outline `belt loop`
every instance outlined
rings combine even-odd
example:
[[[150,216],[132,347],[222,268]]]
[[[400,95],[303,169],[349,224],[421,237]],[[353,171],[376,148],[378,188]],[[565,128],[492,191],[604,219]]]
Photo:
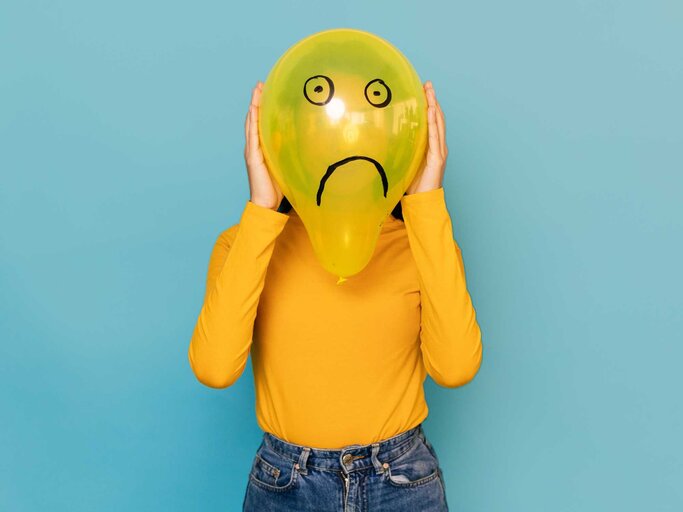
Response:
[[[297,466],[299,473],[303,475],[307,475],[307,460],[310,453],[310,447],[304,446],[300,454]]]
[[[384,468],[382,464],[379,460],[377,455],[378,455],[380,447],[380,443],[375,441],[372,445],[371,459],[378,475],[384,472]]]
[[[421,422],[418,426],[417,434],[423,441],[426,437],[423,427]]]

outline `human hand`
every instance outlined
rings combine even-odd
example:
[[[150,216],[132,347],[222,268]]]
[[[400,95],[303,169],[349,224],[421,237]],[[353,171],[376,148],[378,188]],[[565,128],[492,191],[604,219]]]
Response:
[[[245,123],[245,137],[246,141],[244,155],[248,173],[250,192],[250,201],[256,204],[270,209],[277,210],[283,198],[283,194],[276,182],[272,178],[266,165],[260,144],[258,130],[259,110],[263,83],[259,81],[253,90],[250,104]]]
[[[431,81],[427,81],[424,86],[428,105],[428,147],[425,156],[422,161],[420,169],[406,191],[408,195],[436,189],[442,187],[443,179],[448,151],[446,143],[445,120],[444,115],[438,102]]]

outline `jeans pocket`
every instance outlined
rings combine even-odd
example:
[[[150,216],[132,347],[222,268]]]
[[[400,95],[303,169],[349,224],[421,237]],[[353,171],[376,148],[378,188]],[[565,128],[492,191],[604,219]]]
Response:
[[[412,445],[407,451],[395,459],[388,462],[385,473],[387,482],[392,485],[398,487],[414,487],[424,485],[436,481],[440,475],[440,469],[438,460],[433,452],[420,436],[417,436]]]
[[[299,474],[294,460],[289,459],[269,449],[265,445],[261,445],[258,450],[253,460],[249,476],[250,482],[263,489],[278,492],[289,490],[295,485]]]

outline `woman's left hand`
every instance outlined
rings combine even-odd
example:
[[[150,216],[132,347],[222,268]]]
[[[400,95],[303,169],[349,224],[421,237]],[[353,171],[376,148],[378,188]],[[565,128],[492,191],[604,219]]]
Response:
[[[433,190],[442,187],[448,150],[446,145],[445,122],[444,115],[436,98],[431,81],[427,81],[424,86],[428,107],[428,146],[425,157],[422,162],[421,166],[411,184],[406,191],[407,195]]]

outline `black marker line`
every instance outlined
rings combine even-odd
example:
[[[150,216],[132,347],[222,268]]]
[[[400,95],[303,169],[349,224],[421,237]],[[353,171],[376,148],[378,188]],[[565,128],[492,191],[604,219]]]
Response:
[[[388,188],[388,182],[385,171],[380,163],[371,157],[363,156],[352,156],[343,159],[330,165],[321,180],[317,194],[317,205],[320,206],[322,193],[324,189],[325,184],[328,179],[336,169],[350,162],[357,160],[364,160],[373,164],[376,168],[381,178],[383,186],[383,194],[386,199]]]

